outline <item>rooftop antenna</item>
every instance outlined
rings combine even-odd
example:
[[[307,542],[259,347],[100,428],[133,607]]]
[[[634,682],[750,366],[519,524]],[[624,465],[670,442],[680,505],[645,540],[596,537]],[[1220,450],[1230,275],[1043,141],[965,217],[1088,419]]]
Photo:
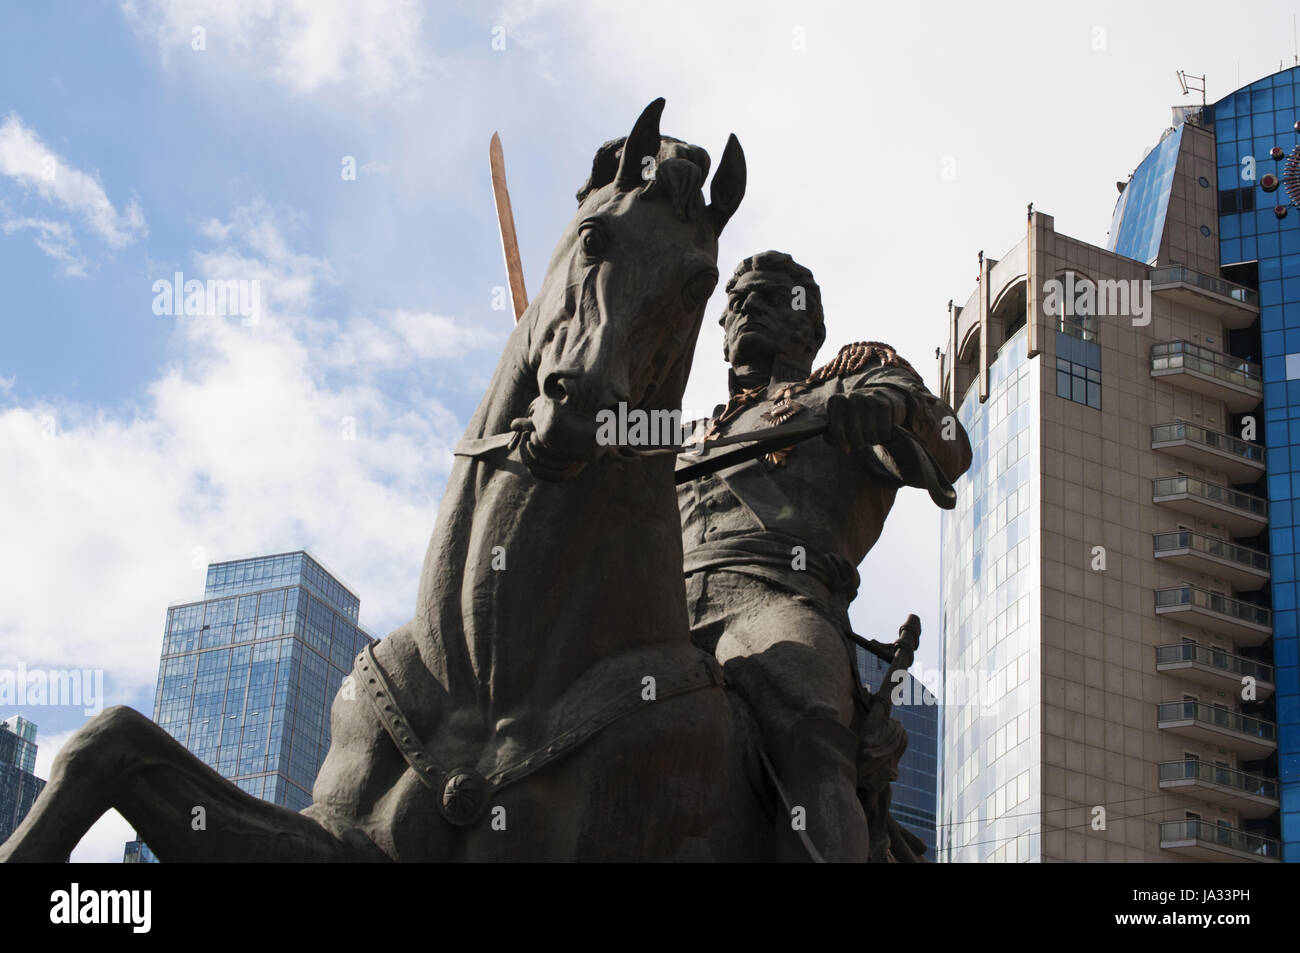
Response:
[[[1199,76],[1187,73],[1183,70],[1176,70],[1176,76],[1184,97],[1195,91],[1200,91],[1202,94],[1202,106],[1206,106],[1206,75]],[[1193,84],[1199,82],[1199,86]]]

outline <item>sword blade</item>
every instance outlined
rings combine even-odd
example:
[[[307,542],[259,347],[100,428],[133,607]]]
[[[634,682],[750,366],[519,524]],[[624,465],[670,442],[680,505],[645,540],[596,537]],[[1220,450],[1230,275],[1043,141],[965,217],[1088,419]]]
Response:
[[[757,458],[770,451],[781,449],[826,432],[827,422],[818,418],[788,423],[763,430],[734,435],[704,444],[700,454],[685,450],[682,455],[693,462],[678,466],[675,472],[675,484],[679,485],[728,467]],[[742,441],[754,441],[745,445],[715,452],[711,448],[732,445]]]
[[[508,281],[516,324],[527,307],[528,302],[512,209],[505,174],[504,158],[499,134],[494,132],[491,139],[489,152],[491,181]]]
[[[675,472],[675,484],[679,486],[692,480],[756,458],[770,451],[788,447],[826,432],[828,425],[826,420],[814,416],[769,428],[732,435],[704,444],[702,451],[696,452],[697,443],[677,448],[678,462]],[[908,430],[900,428],[897,432],[898,439],[907,442],[930,469],[936,485],[926,487],[932,500],[943,509],[954,509],[956,504],[955,493],[941,466],[927,446]],[[711,449],[751,440],[755,442],[715,452]]]

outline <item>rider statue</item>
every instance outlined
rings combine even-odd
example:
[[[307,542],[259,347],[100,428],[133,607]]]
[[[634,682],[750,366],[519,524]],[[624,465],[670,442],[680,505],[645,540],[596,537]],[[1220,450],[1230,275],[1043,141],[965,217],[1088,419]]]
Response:
[[[869,341],[844,347],[834,361],[812,374],[813,361],[826,336],[819,290],[811,272],[787,254],[767,250],[742,261],[726,286],[724,351],[728,362],[730,401],[694,432],[705,441],[780,424],[800,415],[822,415],[828,424],[824,440],[812,439],[682,484],[679,490],[688,609],[694,642],[717,658],[729,683],[746,699],[761,728],[764,745],[793,819],[778,811],[778,829],[805,831],[798,840],[780,834],[789,856],[816,851],[824,860],[880,859],[887,834],[871,829],[859,789],[880,788],[867,777],[879,774],[878,766],[864,766],[859,752],[872,751],[871,724],[862,702],[847,610],[861,582],[856,568],[877,540],[900,486],[925,487],[937,504],[950,509],[956,501],[951,483],[971,465],[970,442],[951,409],[928,391],[917,373],[887,345]],[[907,741],[890,743],[896,761]]]

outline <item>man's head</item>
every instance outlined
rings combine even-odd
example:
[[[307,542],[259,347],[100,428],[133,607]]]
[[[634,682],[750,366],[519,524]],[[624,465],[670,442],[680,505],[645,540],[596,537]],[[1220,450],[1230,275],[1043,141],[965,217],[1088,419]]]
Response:
[[[724,327],[724,355],[733,367],[768,367],[779,356],[810,373],[814,357],[826,338],[819,288],[808,269],[800,265],[787,253],[766,251],[742,260],[726,287],[726,308],[719,322]]]

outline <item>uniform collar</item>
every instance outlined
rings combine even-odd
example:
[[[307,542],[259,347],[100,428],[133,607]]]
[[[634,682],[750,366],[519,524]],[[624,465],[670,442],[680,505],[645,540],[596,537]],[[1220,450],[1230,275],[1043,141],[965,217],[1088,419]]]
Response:
[[[803,381],[809,376],[810,370],[789,360],[783,356],[779,355],[774,360],[771,383],[783,383],[795,381]]]
[[[770,384],[785,383],[805,380],[809,374],[808,370],[788,359],[782,355],[778,355],[773,362]],[[728,369],[728,381],[729,393],[734,396],[744,389],[737,380],[734,370]]]

